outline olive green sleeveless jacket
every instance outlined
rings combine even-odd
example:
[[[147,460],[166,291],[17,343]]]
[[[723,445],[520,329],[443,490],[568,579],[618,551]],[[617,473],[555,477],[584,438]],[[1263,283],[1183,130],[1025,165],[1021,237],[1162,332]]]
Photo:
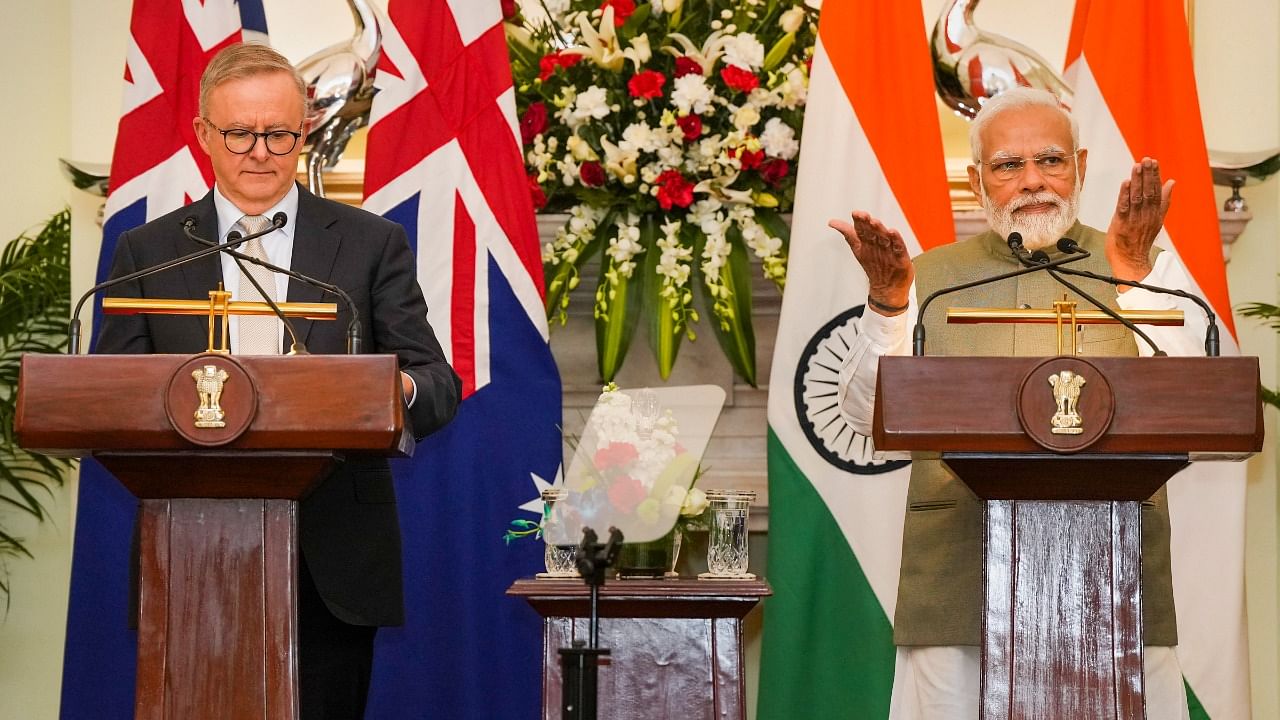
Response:
[[[901,571],[894,624],[896,645],[980,645],[981,639],[984,516],[982,502],[938,460],[937,454],[917,453],[913,458],[905,520]],[[1047,308],[1065,295],[1087,309],[1089,304],[1041,271],[941,297],[930,306],[925,321],[927,335],[926,354],[933,356],[1051,356],[1057,354],[1056,326],[1003,324],[947,325],[945,318],[946,307],[1016,307]],[[1142,585],[1144,642],[1149,645],[1175,645],[1177,641],[1170,568],[1169,525],[1166,491],[1162,489],[1142,505],[1143,540]],[[1014,270],[1018,266],[1004,240],[991,231],[963,241],[931,250],[916,258],[916,297],[921,300],[937,289]],[[1084,326],[1081,356],[1135,356],[1139,353],[1132,333],[1118,324]],[[1066,234],[1094,255],[1072,267],[1110,275],[1111,270],[1104,253],[1105,234],[1077,223]],[[1085,291],[1117,309],[1113,286],[1085,278],[1068,278]]]

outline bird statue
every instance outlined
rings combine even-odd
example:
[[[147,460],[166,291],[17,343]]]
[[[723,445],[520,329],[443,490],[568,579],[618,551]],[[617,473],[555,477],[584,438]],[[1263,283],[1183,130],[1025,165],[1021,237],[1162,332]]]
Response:
[[[1006,90],[1020,85],[1047,90],[1053,93],[1065,107],[1070,108],[1073,94],[1071,89],[1039,54],[1016,41],[983,31],[973,23],[973,14],[980,0],[949,0],[934,27],[930,42],[936,90],[942,101],[963,117],[972,119],[984,101]]]
[[[380,55],[382,15],[368,0],[347,0],[356,26],[355,31],[348,41],[335,44],[313,54],[298,64],[298,70],[306,83],[309,102],[308,119],[311,127],[302,150],[306,153],[308,188],[317,195],[324,196],[323,172],[335,166],[355,131],[367,124],[374,94],[373,75]]]

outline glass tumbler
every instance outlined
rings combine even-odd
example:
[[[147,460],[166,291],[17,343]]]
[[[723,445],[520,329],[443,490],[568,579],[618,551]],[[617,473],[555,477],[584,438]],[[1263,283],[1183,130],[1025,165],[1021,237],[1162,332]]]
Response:
[[[576,565],[577,545],[553,545],[548,542],[545,546],[544,559],[546,570],[545,577],[575,577],[579,575]],[[541,496],[544,505],[543,524],[547,523],[551,516],[555,503],[563,499],[567,493],[565,489],[557,487],[543,489]]]
[[[730,490],[710,490],[706,493],[709,504],[710,526],[707,561],[709,577],[748,577],[748,537],[747,524],[750,506],[756,497],[754,491]]]

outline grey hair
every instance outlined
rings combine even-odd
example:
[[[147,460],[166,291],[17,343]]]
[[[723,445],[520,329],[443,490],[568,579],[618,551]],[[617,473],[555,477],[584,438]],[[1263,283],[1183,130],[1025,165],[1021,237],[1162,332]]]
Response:
[[[216,87],[226,82],[276,72],[288,73],[296,86],[305,115],[307,108],[306,83],[298,71],[283,55],[266,45],[259,43],[238,43],[224,48],[212,58],[202,74],[199,90],[199,112],[201,117],[206,117],[209,97]]]
[[[1002,92],[984,103],[969,127],[969,139],[974,165],[982,165],[982,133],[994,118],[1004,111],[1032,107],[1050,107],[1058,112],[1069,121],[1073,151],[1079,149],[1079,129],[1077,121],[1071,113],[1061,105],[1057,97],[1048,91],[1039,89],[1020,86]]]

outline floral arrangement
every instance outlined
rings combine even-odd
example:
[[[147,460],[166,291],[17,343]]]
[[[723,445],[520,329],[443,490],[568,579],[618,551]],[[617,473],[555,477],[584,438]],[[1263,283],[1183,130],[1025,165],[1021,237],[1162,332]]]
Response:
[[[765,276],[782,288],[786,270],[788,229],[778,215],[792,208],[800,131],[817,15],[800,0],[524,0],[506,22],[530,192],[538,209],[568,212],[569,220],[543,248],[548,318],[565,322],[570,291],[578,285],[585,262],[599,254],[601,267],[593,305],[600,375],[610,381],[621,366],[642,312],[662,377],[668,377],[683,338],[696,339],[695,292],[728,359],[741,377],[756,385],[755,344],[751,323],[749,256],[759,258]]]

